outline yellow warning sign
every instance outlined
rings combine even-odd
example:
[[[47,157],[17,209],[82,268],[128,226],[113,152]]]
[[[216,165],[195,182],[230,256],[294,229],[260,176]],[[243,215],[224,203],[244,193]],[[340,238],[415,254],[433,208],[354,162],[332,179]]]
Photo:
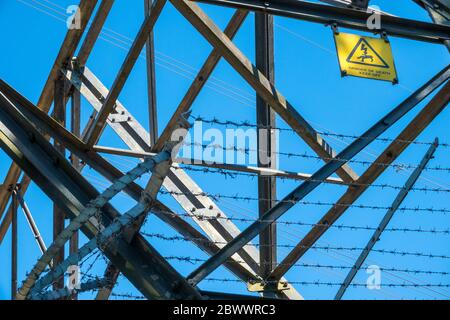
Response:
[[[395,67],[392,51],[390,44],[386,39],[367,37],[339,32],[334,35],[342,76],[348,75],[379,80],[389,81],[394,83],[398,83],[397,73]]]

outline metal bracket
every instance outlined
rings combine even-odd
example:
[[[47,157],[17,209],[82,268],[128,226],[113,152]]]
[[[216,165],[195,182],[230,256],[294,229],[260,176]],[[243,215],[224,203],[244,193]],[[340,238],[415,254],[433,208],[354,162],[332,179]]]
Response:
[[[283,281],[279,281],[276,285],[272,282],[260,281],[262,282],[251,282],[247,283],[247,288],[249,292],[280,292],[290,290],[290,287],[288,282]]]
[[[338,24],[337,23],[333,23],[332,25],[331,23],[331,27],[334,34],[337,35],[339,34]]]

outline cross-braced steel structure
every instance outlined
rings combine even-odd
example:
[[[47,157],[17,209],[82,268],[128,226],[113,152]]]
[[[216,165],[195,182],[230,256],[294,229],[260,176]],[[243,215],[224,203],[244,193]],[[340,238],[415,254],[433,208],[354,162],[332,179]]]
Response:
[[[418,89],[340,152],[336,152],[288,100],[276,89],[274,73],[274,15],[383,35],[433,43],[450,47],[450,6],[448,0],[412,0],[429,13],[432,22],[421,22],[394,16],[381,11],[381,29],[369,29],[367,21],[373,13],[367,0],[324,0],[320,3],[292,0],[168,0],[145,0],[145,19],[111,87],[107,88],[86,65],[115,0],[80,0],[78,11],[79,28],[69,29],[36,106],[4,81],[0,80],[0,146],[13,161],[0,190],[0,244],[9,229],[12,233],[12,291],[17,299],[59,299],[71,297],[82,291],[98,289],[97,300],[109,299],[120,272],[148,299],[205,299],[252,298],[221,292],[204,292],[197,285],[220,266],[224,266],[253,291],[264,297],[287,299],[303,299],[301,294],[285,275],[345,212],[431,123],[446,107],[450,98],[450,67],[445,68],[424,84],[418,84]],[[274,154],[277,142],[274,134],[258,134],[258,141],[267,147],[258,154],[259,167],[203,162],[195,166],[258,175],[258,192],[259,216],[244,230],[240,230],[209,194],[205,193],[180,164],[184,160],[176,157],[180,141],[172,141],[173,132],[186,132],[189,127],[186,116],[222,57],[257,93],[256,127],[274,129],[277,115],[323,160],[323,166],[313,174],[292,173],[277,169],[275,163],[261,160]],[[214,47],[162,132],[158,136],[158,126],[153,28],[168,1]],[[347,190],[281,262],[277,260],[277,226],[275,222],[322,183],[332,183],[345,186]],[[211,257],[185,278],[139,232],[148,214],[153,214]],[[149,131],[117,100],[139,56],[144,49],[147,58]],[[351,166],[353,158],[416,106],[433,94],[431,99],[363,173],[357,174]],[[17,283],[17,209],[23,208],[42,255],[21,285]],[[53,202],[53,243],[46,246],[24,200],[27,189],[33,180]],[[399,194],[335,297],[341,298],[378,238],[432,156],[439,142],[435,141]],[[101,250],[109,262],[103,278],[91,280],[74,289],[64,287],[64,276],[70,266],[76,265],[97,248]],[[256,66],[247,58],[232,41],[250,12],[255,12]],[[222,31],[196,2],[203,2],[237,9],[226,27]],[[143,159],[141,163],[125,174],[105,158],[102,153]],[[130,149],[123,150],[98,145],[98,141],[108,125]],[[111,182],[110,186],[101,193],[82,175],[84,166],[89,166]],[[279,202],[276,198],[276,181],[281,177],[302,180],[296,188]],[[132,208],[120,214],[109,201],[122,191],[138,203]],[[186,212],[178,215],[156,197],[162,186]],[[94,108],[83,131],[80,125],[81,96]],[[148,172],[152,176],[144,188],[134,181]],[[84,233],[90,239],[80,247],[78,232]],[[69,253],[64,252],[65,243],[70,243]],[[186,219],[192,219],[199,228],[194,227]],[[258,245],[250,243],[259,236]],[[70,103],[70,115],[65,110]],[[66,124],[70,116],[70,129]],[[340,178],[331,177],[335,172]]]

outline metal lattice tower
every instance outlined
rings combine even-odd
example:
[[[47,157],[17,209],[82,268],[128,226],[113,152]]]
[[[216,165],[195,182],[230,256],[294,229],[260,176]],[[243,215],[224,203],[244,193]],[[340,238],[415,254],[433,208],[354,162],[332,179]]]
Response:
[[[74,22],[80,25],[68,31],[37,103],[33,104],[4,81],[0,79],[0,146],[13,161],[0,190],[0,245],[8,231],[12,231],[12,291],[17,299],[51,299],[76,298],[77,293],[97,289],[97,300],[109,299],[119,274],[123,274],[146,299],[195,299],[252,298],[223,292],[210,292],[199,289],[198,284],[223,265],[253,292],[258,292],[262,298],[303,299],[294,285],[295,281],[284,276],[383,173],[447,106],[450,98],[450,68],[446,67],[418,89],[340,152],[335,151],[325,139],[276,88],[274,48],[274,15],[331,26],[444,45],[450,50],[449,0],[412,0],[429,13],[431,22],[416,21],[379,12],[382,18],[381,29],[368,29],[367,21],[373,13],[368,0],[324,0],[320,3],[291,0],[250,1],[244,0],[145,0],[145,19],[111,87],[107,88],[88,67],[88,60],[115,0],[80,0]],[[188,133],[190,109],[222,58],[256,91],[255,128],[269,128],[269,135],[258,129],[258,145],[266,146],[258,151],[258,167],[204,162],[194,164],[198,169],[257,175],[259,215],[242,231],[211,195],[203,191],[182,165],[184,159],[171,157],[180,149],[179,140],[172,141],[173,132],[181,132],[180,139]],[[168,1],[214,47],[160,135],[159,134],[156,90],[155,55],[153,29]],[[324,182],[346,187],[343,194],[281,262],[277,258],[277,220]],[[187,277],[183,276],[152,245],[140,231],[148,214],[153,214],[177,232],[180,238],[198,247],[209,256]],[[284,120],[293,132],[309,146],[323,165],[315,173],[307,174],[279,170],[273,160],[277,142],[274,131],[277,116]],[[147,72],[149,131],[117,100],[143,49],[145,53]],[[339,290],[336,298],[340,299],[383,231],[440,144],[436,139],[429,148],[388,211]],[[43,255],[21,285],[17,283],[17,208],[22,208]],[[416,106],[433,94],[431,99],[362,174],[356,174],[351,160]],[[53,201],[53,243],[46,245],[24,199],[32,181]],[[103,278],[91,279],[75,289],[65,287],[64,276],[70,266],[77,265],[94,250],[100,250],[109,261]],[[251,12],[255,12],[255,66],[232,41]],[[236,9],[223,32],[200,7],[197,1]],[[129,148],[121,149],[99,146],[98,142],[106,127],[111,128]],[[105,158],[104,154],[143,160],[126,174]],[[101,194],[89,181],[83,170],[88,165],[111,183]],[[280,177],[300,180],[297,187],[281,200],[277,201],[277,181]],[[109,201],[122,191],[137,203],[127,212],[119,212]],[[179,215],[157,197],[162,187],[184,211]],[[81,97],[88,101],[93,110],[85,128],[81,128]],[[148,172],[151,176],[144,188],[135,181]],[[79,231],[88,237],[88,243],[80,244]],[[69,252],[64,251],[65,243],[69,243]]]

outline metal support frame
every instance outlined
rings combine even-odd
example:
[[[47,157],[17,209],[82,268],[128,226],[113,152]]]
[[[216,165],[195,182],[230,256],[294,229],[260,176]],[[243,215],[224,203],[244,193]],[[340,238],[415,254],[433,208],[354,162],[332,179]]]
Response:
[[[80,0],[78,11],[76,15],[81,18],[80,24],[80,28],[69,29],[64,39],[59,52],[52,67],[41,94],[37,103],[37,107],[45,112],[49,112],[54,96],[54,85],[55,81],[60,75],[60,68],[67,66],[70,62],[78,46],[87,27],[91,17],[97,4],[97,0]],[[21,169],[13,162],[4,181],[4,185],[11,186],[16,185],[21,175]],[[87,53],[80,59],[86,61],[89,54],[95,44],[96,39],[95,35],[100,33],[90,32],[90,36],[86,36],[82,45],[85,49],[81,51]],[[2,222],[0,229],[0,244],[11,222],[11,208],[7,209],[5,218]],[[4,212],[10,196],[0,190],[0,220]],[[21,188],[21,193],[25,193],[31,181],[25,174],[20,182]],[[94,30],[93,26],[90,30]]]
[[[432,159],[438,145],[438,140],[436,137],[435,144],[431,145],[420,162],[418,167],[411,174],[405,184],[404,187],[398,194],[394,200],[390,208],[385,215],[363,250],[343,282],[336,295],[334,300],[340,300],[343,296],[357,273],[360,269],[373,247],[377,242],[392,218],[394,214],[402,203],[428,163]]]
[[[274,87],[273,14],[324,24],[447,45],[450,41],[449,11],[448,0],[413,0],[430,13],[434,24],[396,17],[382,12],[382,29],[370,31],[365,23],[372,13],[368,8],[369,0],[320,0],[333,6],[294,0],[250,1],[244,0],[195,0],[238,8],[223,32],[214,23],[192,0],[169,0],[175,7],[212,45],[213,49],[159,138],[156,105],[156,84],[153,28],[167,0],[144,0],[145,19],[109,91],[85,66],[115,0],[101,0],[76,58],[75,53],[99,1],[80,0],[79,11],[82,21],[80,29],[69,30],[53,66],[36,107],[0,79],[0,145],[14,161],[0,189],[0,244],[11,223],[13,236],[12,251],[12,294],[17,291],[17,208],[19,202],[42,252],[47,252],[32,216],[17,189],[20,184],[22,196],[32,179],[53,200],[55,208],[55,237],[64,227],[64,212],[68,218],[74,218],[99,194],[80,174],[86,163],[111,182],[124,177],[123,173],[97,153],[106,153],[144,158],[160,153],[167,144],[182,115],[188,111],[222,57],[255,89],[257,97],[257,125],[264,127],[275,127],[275,112],[327,163],[313,175],[294,173],[275,169],[275,163],[267,163],[264,158],[271,156],[276,144],[273,134],[258,133],[258,146],[267,152],[258,152],[258,168],[220,164],[195,163],[202,166],[258,174],[258,190],[260,219],[241,232],[178,164],[183,158],[157,164],[146,189],[132,182],[122,190],[138,203],[134,212],[137,218],[113,243],[102,247],[110,260],[97,299],[108,299],[120,271],[149,299],[247,298],[238,296],[197,290],[196,285],[217,267],[223,265],[249,285],[249,290],[261,292],[265,297],[302,298],[282,277],[347,209],[341,203],[352,203],[383,173],[387,166],[379,167],[374,163],[392,163],[406,148],[437,116],[450,101],[449,66],[438,74],[341,152],[337,154]],[[276,259],[276,220],[322,183],[332,183],[350,186],[347,191],[279,265]],[[143,238],[139,231],[149,210],[212,257],[185,279]],[[442,84],[443,87],[407,126],[396,140],[405,141],[392,143],[362,175],[358,176],[346,163]],[[144,46],[146,47],[149,115],[149,132],[119,103],[118,98]],[[399,194],[339,291],[340,298],[395,212],[429,159],[424,159]],[[255,11],[256,61],[254,66],[231,41],[248,15],[248,10]],[[117,228],[119,214],[110,204],[106,204],[99,216],[81,229],[91,240],[106,230]],[[155,198],[162,184],[201,228],[207,237]],[[306,180],[276,205],[276,176]],[[106,125],[110,126],[131,150],[96,146]],[[94,111],[82,134],[80,126],[80,104],[81,94],[94,106]],[[62,265],[75,261],[78,250],[78,238],[74,236],[70,241],[70,255]],[[70,133],[65,127],[65,109],[68,97],[72,97]],[[57,290],[44,297],[76,297],[76,292]],[[260,251],[247,242],[260,235]],[[64,271],[56,270],[48,273],[44,282]],[[219,212],[221,219],[202,219],[212,213]],[[54,101],[54,119],[46,115]],[[1,220],[11,194],[12,200],[5,217]],[[65,258],[63,253],[53,261],[58,264]],[[70,162],[65,159],[65,149],[70,152]],[[329,177],[336,172],[341,179]],[[19,185],[21,169],[25,172]],[[18,298],[28,297],[19,291]],[[40,298],[39,294],[33,293],[32,298]],[[433,145],[427,155],[434,153]],[[53,138],[55,147],[48,143]],[[149,206],[142,211],[143,203]]]
[[[219,247],[222,247],[224,242],[228,241],[239,234],[239,230],[232,222],[225,219],[207,219],[197,218],[196,214],[203,216],[219,212],[222,218],[226,218],[226,215],[209,197],[201,195],[203,191],[186,173],[174,164],[176,167],[171,169],[164,183],[164,187],[168,190],[172,192],[175,199],[211,239],[213,242],[217,242]],[[150,148],[146,143],[148,134],[134,117],[126,110],[124,106],[117,102],[116,112],[120,113],[124,113],[134,125],[130,126],[123,122],[116,122],[109,118],[107,123],[129,147],[135,150],[145,150]],[[99,101],[108,94],[108,91],[103,85],[86,67],[83,74],[80,74],[75,71],[69,71],[65,72],[67,78],[85,97],[92,105],[96,110],[100,106]],[[245,281],[255,278],[259,268],[259,257],[256,248],[252,246],[248,246],[232,258],[253,275],[251,277],[241,278]],[[297,300],[301,297],[290,285],[289,290],[284,292]]]
[[[325,165],[312,175],[311,180],[306,181],[296,188],[267,212],[257,221],[252,224],[239,235],[231,241],[219,252],[205,262],[188,276],[189,282],[194,285],[197,284],[233,254],[256,236],[269,225],[275,221],[298,202],[320,185],[322,180],[328,177],[332,174],[347,161],[352,158],[401,118],[436,89],[448,80],[450,76],[450,67],[447,67],[428,82],[364,133],[361,137],[357,139],[343,150],[332,160]],[[272,273],[273,276],[283,275],[286,264],[284,260]],[[448,93],[444,91],[444,96],[442,100],[437,101],[444,106],[448,103]],[[281,269],[283,272],[278,273]]]
[[[30,103],[18,95],[11,87],[0,81],[0,91],[4,92],[18,100],[18,104],[22,107],[21,111],[31,120],[35,127],[39,128],[49,135],[54,137],[65,144],[65,146],[91,167],[95,169],[107,179],[113,181],[124,175],[117,169],[95,153],[86,151],[85,145],[79,140],[69,134],[55,121],[46,114],[41,112]],[[163,204],[157,201],[157,205],[152,208],[155,215],[173,228],[183,236],[190,240],[208,254],[216,253],[220,249],[217,244],[211,241]],[[225,265],[233,273],[245,281],[249,279],[255,279],[253,274],[246,269],[238,262],[229,261]],[[132,198],[137,201],[140,199],[143,190],[138,184],[132,184],[123,190]]]

